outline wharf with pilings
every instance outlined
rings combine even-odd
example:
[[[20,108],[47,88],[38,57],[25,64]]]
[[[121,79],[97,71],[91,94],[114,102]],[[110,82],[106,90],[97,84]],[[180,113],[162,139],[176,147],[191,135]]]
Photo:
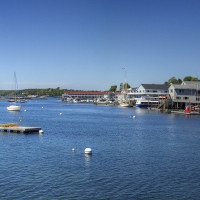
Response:
[[[0,132],[4,132],[17,133],[25,133],[23,134],[32,133],[39,133],[41,129],[40,127],[30,127],[22,126],[18,126],[18,124],[0,124]]]

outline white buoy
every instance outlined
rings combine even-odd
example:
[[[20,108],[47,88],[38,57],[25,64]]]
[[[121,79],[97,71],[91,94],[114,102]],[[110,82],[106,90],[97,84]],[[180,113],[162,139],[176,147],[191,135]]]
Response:
[[[62,115],[62,113],[59,114]]]
[[[92,154],[92,152],[91,148],[86,148],[85,150],[85,154]]]
[[[43,107],[42,106],[42,108],[43,108]]]
[[[136,118],[136,116],[133,116],[133,118]]]
[[[39,130],[39,134],[43,134],[43,130]]]
[[[26,112],[26,110],[23,111]]]
[[[74,150],[76,149],[72,148],[72,152],[76,151]]]

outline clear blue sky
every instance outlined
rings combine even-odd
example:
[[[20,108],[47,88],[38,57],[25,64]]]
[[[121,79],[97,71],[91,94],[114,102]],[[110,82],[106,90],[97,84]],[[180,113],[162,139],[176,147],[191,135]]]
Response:
[[[0,85],[0,89],[13,89],[13,81],[14,73],[16,71],[19,89],[38,88],[51,88],[93,90],[108,90],[111,85],[117,85],[119,90],[120,83],[124,82],[125,76],[124,72],[121,68],[126,68],[126,78],[131,87],[136,87],[143,83],[163,83],[168,80],[173,76],[182,79],[186,76],[200,75],[200,0],[1,0],[0,5],[0,65],[1,72]]]

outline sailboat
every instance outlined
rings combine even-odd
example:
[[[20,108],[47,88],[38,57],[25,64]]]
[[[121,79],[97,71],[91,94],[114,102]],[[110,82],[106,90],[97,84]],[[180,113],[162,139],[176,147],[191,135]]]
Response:
[[[17,96],[16,96],[17,82],[16,73],[14,73],[14,79],[15,93],[15,99],[14,104],[7,107],[7,110],[10,111],[20,111],[21,109],[21,105],[17,105]]]
[[[127,97],[127,89],[126,74],[126,68],[121,68],[125,70],[125,81],[123,85],[122,94],[123,92],[123,98],[120,103],[120,106],[123,107],[132,107],[132,106],[129,102],[128,104]]]

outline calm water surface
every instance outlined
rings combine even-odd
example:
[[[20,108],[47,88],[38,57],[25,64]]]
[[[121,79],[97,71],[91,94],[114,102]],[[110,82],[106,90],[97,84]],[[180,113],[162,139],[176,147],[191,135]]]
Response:
[[[200,199],[200,116],[190,116],[170,114],[164,114],[153,111],[148,112],[146,109],[126,108],[107,106],[96,106],[92,104],[76,103],[65,103],[53,98],[48,100],[31,100],[24,105],[21,112],[7,112],[6,107],[10,103],[6,101],[0,101],[1,123],[11,123],[15,122],[23,126],[39,126],[44,131],[44,135],[32,134],[0,133],[0,158],[1,162],[0,185],[0,199],[8,200],[17,199],[33,199],[46,200],[53,199],[57,200],[74,199],[149,199]],[[85,156],[84,151],[88,146],[93,152],[92,156]],[[70,151],[75,147],[75,152]],[[136,118],[129,117],[136,116]]]

